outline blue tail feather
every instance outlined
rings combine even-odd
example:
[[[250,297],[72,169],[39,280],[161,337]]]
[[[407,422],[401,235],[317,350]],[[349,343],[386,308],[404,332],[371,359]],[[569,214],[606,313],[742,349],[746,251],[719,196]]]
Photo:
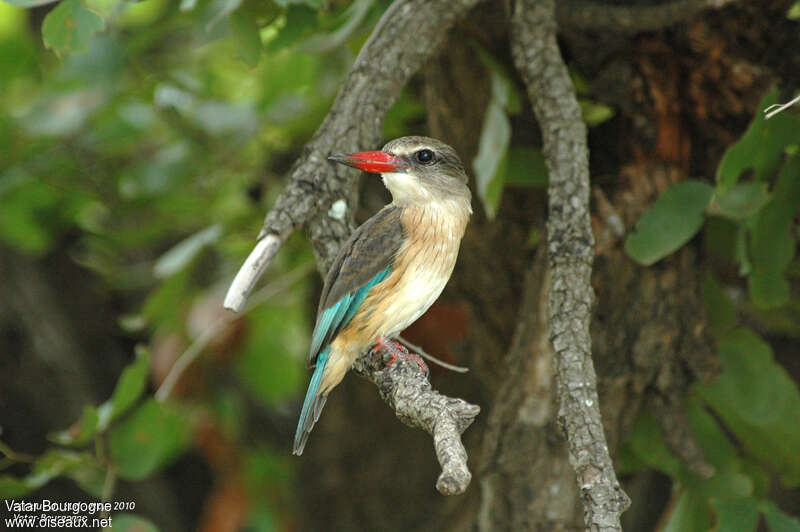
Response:
[[[294,442],[293,454],[297,455],[301,455],[311,431],[318,419],[328,395],[318,395],[319,388],[331,348],[329,345],[318,357],[316,363],[316,367],[313,374],[305,397],[297,427]]]

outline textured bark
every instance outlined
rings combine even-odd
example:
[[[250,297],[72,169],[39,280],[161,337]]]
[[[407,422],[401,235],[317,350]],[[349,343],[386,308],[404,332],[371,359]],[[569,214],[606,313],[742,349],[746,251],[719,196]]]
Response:
[[[508,530],[522,531],[533,530],[578,530],[583,528],[577,488],[572,474],[566,446],[561,433],[555,422],[557,406],[553,372],[554,358],[547,332],[547,258],[543,247],[528,271],[519,319],[512,344],[504,363],[503,385],[495,396],[484,436],[480,467],[481,502],[475,518],[479,531]]]
[[[358,358],[353,367],[354,371],[377,385],[381,398],[395,411],[397,418],[409,426],[422,429],[433,437],[436,454],[443,471],[436,482],[437,491],[445,495],[454,495],[463,493],[469,485],[472,476],[467,466],[467,454],[460,436],[472,423],[480,411],[479,407],[460,399],[449,398],[432,389],[427,377],[419,365],[412,361],[400,361],[386,366],[392,355],[382,349],[378,354],[365,353]]]
[[[576,472],[584,508],[584,521],[588,530],[620,530],[620,514],[631,504],[616,478],[601,420],[589,330],[594,292],[590,283],[594,244],[589,213],[589,182],[587,133],[570,78],[556,42],[556,26],[553,0],[518,0],[511,7],[512,49],[515,63],[525,82],[543,135],[543,150],[549,173],[547,243],[551,282],[548,299],[549,333],[554,353],[558,403],[558,421],[567,439],[570,461]]]

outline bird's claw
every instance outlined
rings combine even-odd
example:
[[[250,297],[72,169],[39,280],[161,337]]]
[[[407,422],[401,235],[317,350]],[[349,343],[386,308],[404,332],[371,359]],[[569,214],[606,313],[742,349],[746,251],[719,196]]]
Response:
[[[406,347],[398,342],[388,341],[385,337],[380,337],[372,349],[373,354],[383,348],[387,350],[391,356],[390,360],[385,364],[388,369],[397,359],[408,360],[415,362],[425,374],[426,378],[428,378],[430,373],[428,366],[418,354],[410,353]]]

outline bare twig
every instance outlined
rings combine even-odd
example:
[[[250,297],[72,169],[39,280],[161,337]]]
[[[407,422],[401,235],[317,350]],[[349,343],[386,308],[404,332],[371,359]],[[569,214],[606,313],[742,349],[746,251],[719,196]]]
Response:
[[[23,462],[30,463],[36,460],[35,456],[24,453],[17,452],[12,449],[6,444],[0,440],[0,452],[8,459],[14,462]]]
[[[436,484],[437,490],[444,495],[460,494],[466,490],[471,480],[471,474],[467,466],[467,454],[460,437],[480,412],[480,408],[461,399],[447,397],[432,389],[423,370],[413,361],[399,360],[387,367],[387,362],[392,356],[382,348],[376,356],[367,351],[356,360],[352,370],[376,384],[383,400],[394,409],[398,419],[409,426],[422,429],[433,437],[435,451],[442,470]]]
[[[616,5],[584,0],[560,0],[556,5],[556,16],[560,25],[576,29],[606,30],[628,33],[658,30],[690,19],[703,11],[710,9],[718,9],[736,0],[686,0],[668,1],[655,5]]]
[[[158,401],[163,401],[168,398],[177,382],[185,371],[197,358],[212,340],[230,324],[237,316],[233,314],[226,313],[213,322],[210,326],[199,334],[192,343],[177,359],[156,392],[155,397]],[[260,289],[251,299],[245,310],[245,314],[263,302],[276,295],[283,292],[312,271],[313,267],[311,263],[307,263],[282,276]]]
[[[410,342],[402,337],[395,338],[409,349],[415,352],[422,357],[446,369],[460,373],[465,373],[469,372],[469,368],[450,364],[439,359],[429,354],[419,346]]]
[[[435,53],[450,27],[467,13],[480,0],[396,0],[384,14],[356,60],[328,115],[293,167],[290,181],[267,216],[259,238],[262,242],[270,238],[269,243],[260,245],[253,251],[234,282],[225,301],[226,307],[235,310],[240,309],[250,290],[291,232],[306,223],[320,271],[326,271],[338,248],[353,229],[352,219],[357,197],[355,171],[327,162],[327,156],[333,152],[345,153],[374,147],[380,142],[382,124],[385,114],[411,76]],[[344,201],[345,217],[328,215],[329,208],[335,201]]]
[[[763,111],[765,114],[765,119],[769,119],[775,115],[787,109],[800,101],[800,95],[799,95],[787,103],[781,104],[774,104],[769,106]]]
[[[286,239],[286,235],[267,234],[263,239],[259,240],[232,282],[224,300],[224,307],[238,313],[243,307],[251,291],[273,258],[282,246]]]
[[[551,284],[548,298],[549,334],[555,355],[556,390],[559,403],[558,419],[566,437],[570,461],[576,473],[584,508],[584,520],[588,530],[621,530],[620,515],[631,503],[616,479],[606,440],[599,409],[589,330],[593,292],[590,281],[594,253],[589,211],[589,182],[587,133],[570,78],[557,44],[554,0],[513,0],[511,4],[511,43],[515,64],[524,79],[543,137],[543,149],[550,178],[548,193],[549,211],[547,228],[548,238],[547,244]]]

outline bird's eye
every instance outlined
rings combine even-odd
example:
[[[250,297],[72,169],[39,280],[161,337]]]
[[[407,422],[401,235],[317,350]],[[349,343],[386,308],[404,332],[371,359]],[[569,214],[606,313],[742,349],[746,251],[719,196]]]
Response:
[[[434,152],[429,149],[423,149],[418,151],[414,155],[416,160],[420,163],[425,164],[429,164],[434,161]]]

